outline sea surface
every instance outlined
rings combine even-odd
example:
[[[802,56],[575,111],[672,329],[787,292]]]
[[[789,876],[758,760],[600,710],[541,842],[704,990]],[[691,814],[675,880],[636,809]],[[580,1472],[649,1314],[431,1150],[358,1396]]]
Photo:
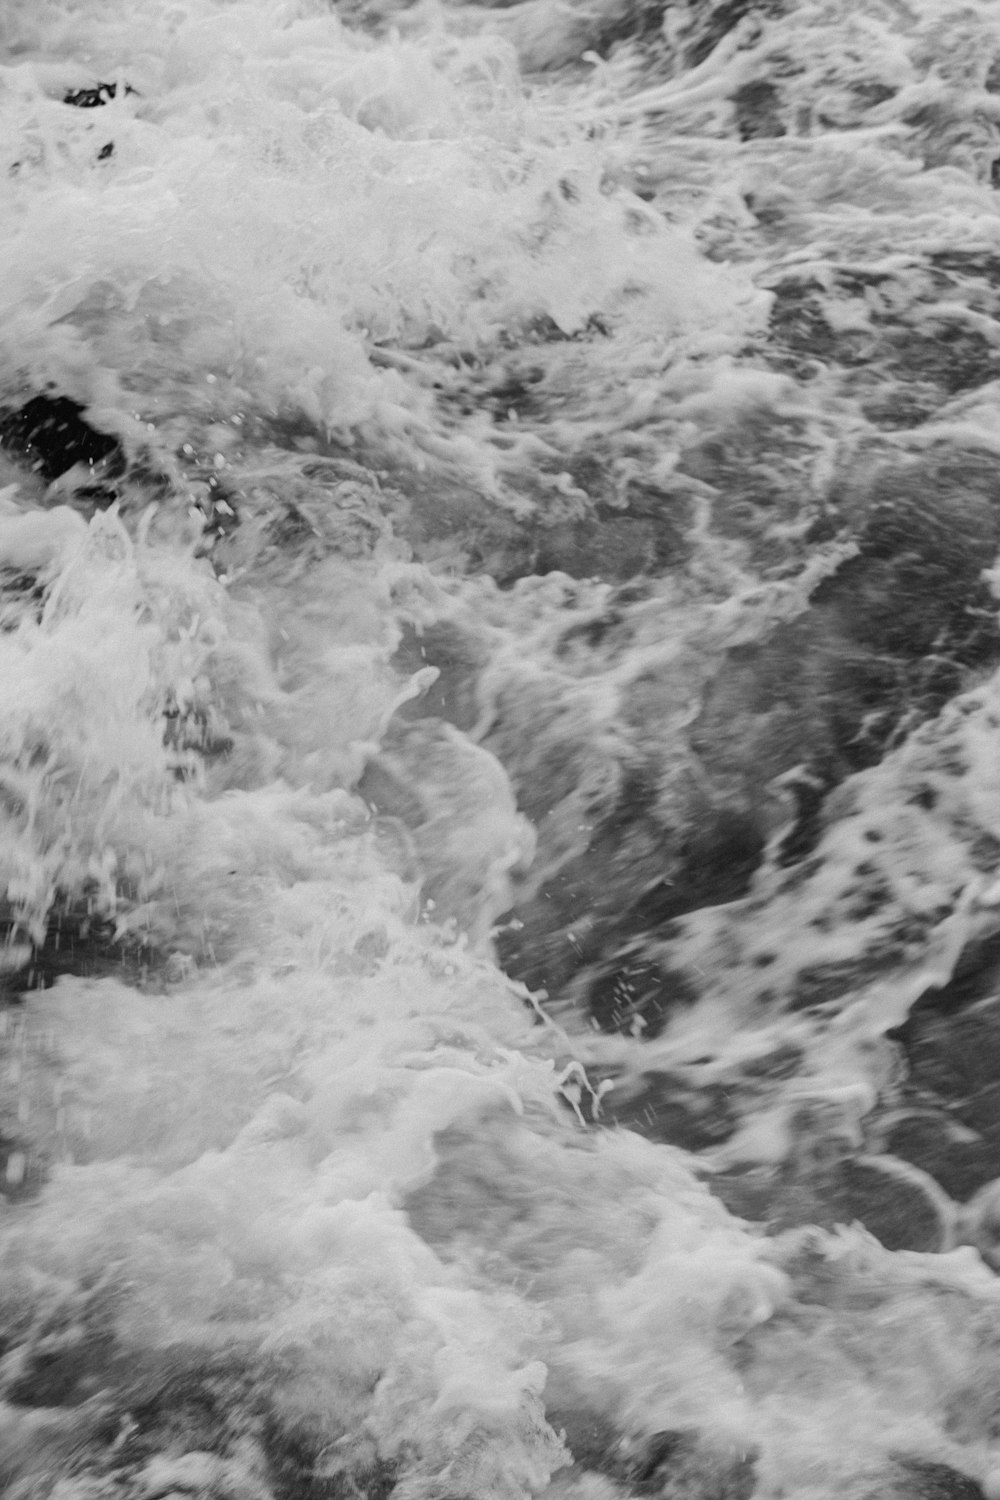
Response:
[[[539,0],[503,5],[366,0],[3,0],[0,21],[0,1495],[22,1500],[999,1500],[1000,1468],[1000,7],[996,0]]]

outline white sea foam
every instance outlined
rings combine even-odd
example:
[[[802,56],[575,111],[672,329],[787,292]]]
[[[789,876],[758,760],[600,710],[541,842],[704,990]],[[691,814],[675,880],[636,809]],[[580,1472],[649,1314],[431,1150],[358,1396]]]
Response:
[[[390,1494],[397,1500],[619,1500],[651,1483],[659,1443],[691,1496],[757,1495],[870,1496],[896,1454],[996,1474],[997,1283],[970,1247],[936,1257],[886,1251],[858,1228],[767,1237],[728,1214],[680,1150],[582,1123],[598,1101],[581,1063],[668,1067],[707,1084],[784,1041],[801,1048],[802,1069],[758,1093],[717,1166],[778,1156],[797,1100],[824,1100],[836,1130],[854,1127],[892,1063],[882,1035],[994,920],[995,892],[969,847],[996,827],[993,680],[840,793],[804,883],[768,861],[745,903],[689,918],[669,953],[712,976],[710,994],[647,1048],[552,1020],[494,965],[489,934],[518,886],[525,899],[558,877],[656,740],[658,806],[671,807],[692,774],[678,747],[721,656],[800,616],[851,545],[795,550],[810,520],[788,522],[774,568],[707,527],[713,485],[676,471],[678,449],[696,435],[727,441],[754,420],[808,438],[802,493],[820,495],[834,452],[861,428],[851,392],[752,360],[777,286],[814,280],[831,329],[866,336],[889,305],[915,329],[956,321],[996,342],[991,312],[967,310],[914,263],[929,245],[995,248],[999,218],[988,187],[988,47],[1000,34],[985,2],[953,26],[939,5],[800,4],[790,19],[748,18],[694,69],[681,66],[686,9],[667,9],[656,55],[626,44],[604,61],[582,57],[623,6],[373,9],[352,27],[318,0],[8,2],[0,22],[0,397],[56,388],[174,484],[170,498],[125,483],[123,505],[83,522],[76,477],[54,491],[4,461],[0,516],[0,856],[12,967],[59,922],[112,934],[134,960],[116,974],[65,977],[2,1014],[0,1127],[9,1191],[0,1230],[0,1473],[11,1500]],[[619,605],[627,630],[585,653],[571,633],[603,620],[612,585],[554,570],[503,589],[469,565],[537,521],[572,527],[593,495],[620,511],[632,480],[695,514],[691,567]],[[405,663],[443,620],[478,663],[462,727],[404,715],[435,687],[435,668]],[[792,131],[734,150],[732,92],[761,75],[780,77]],[[790,1008],[806,970],[855,963],[857,989],[830,1021]],[[239,495],[241,525],[208,563],[195,538],[210,475]],[[989,387],[931,434],[963,445],[996,415]],[[888,977],[869,974],[903,913],[921,928]],[[912,111],[936,122],[938,160],[917,162]],[[886,902],[857,917],[859,848]],[[104,107],[70,109],[65,91],[116,83]],[[836,274],[862,257],[886,276],[862,292]],[[899,91],[872,112],[858,90],[875,82]],[[523,812],[535,784],[549,800],[534,829]],[[939,796],[932,817],[911,803],[918,782]],[[456,698],[466,689],[460,661],[437,689]],[[772,787],[773,854],[787,804]],[[765,982],[751,961],[778,948]],[[759,230],[781,220],[770,258]]]

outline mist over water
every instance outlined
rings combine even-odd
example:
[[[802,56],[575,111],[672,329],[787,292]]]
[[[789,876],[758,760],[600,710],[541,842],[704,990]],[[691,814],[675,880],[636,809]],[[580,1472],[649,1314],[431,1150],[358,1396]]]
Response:
[[[1000,572],[1000,19],[993,2],[803,0],[407,6],[387,0],[5,0],[0,32],[0,1488],[12,1500],[627,1500],[972,1500],[1000,1495],[1000,979]]]

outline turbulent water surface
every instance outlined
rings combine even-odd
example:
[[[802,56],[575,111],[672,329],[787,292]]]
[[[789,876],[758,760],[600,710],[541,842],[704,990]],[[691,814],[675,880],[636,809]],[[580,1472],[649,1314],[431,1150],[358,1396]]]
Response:
[[[510,5],[341,0],[4,0],[0,20],[0,1491],[11,1500],[751,1500],[975,1500],[1000,1494],[1000,802],[1000,7],[991,0],[526,0]]]

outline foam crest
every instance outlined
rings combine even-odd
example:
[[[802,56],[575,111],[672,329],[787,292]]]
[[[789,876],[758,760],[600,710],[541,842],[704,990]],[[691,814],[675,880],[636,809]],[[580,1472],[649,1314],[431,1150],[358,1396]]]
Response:
[[[488,479],[500,462],[489,441],[457,440],[429,397],[429,379],[371,365],[371,347],[435,348],[492,358],[505,337],[532,320],[547,319],[564,335],[576,334],[598,313],[646,328],[653,313],[659,342],[718,315],[719,299],[747,298],[738,280],[701,262],[687,237],[644,212],[638,200],[604,185],[602,144],[541,115],[520,89],[511,55],[497,39],[449,37],[440,29],[377,46],[345,31],[333,15],[246,3],[220,11],[207,5],[136,14],[127,22],[97,11],[84,49],[93,67],[129,82],[96,122],[49,95],[54,79],[39,62],[9,68],[3,97],[9,122],[8,230],[2,320],[8,365],[39,384],[49,379],[86,404],[97,402],[125,429],[132,412],[164,429],[177,412],[285,414],[340,433],[361,428],[382,444],[422,443],[426,454]],[[76,33],[53,26],[46,37],[69,61]],[[115,136],[111,159],[93,159],[94,131]],[[18,21],[12,19],[8,47],[18,55]],[[652,298],[635,323],[635,297]]]
[[[7,708],[3,733],[3,757],[7,788],[4,872],[7,894],[20,919],[37,938],[58,889],[79,896],[88,890],[97,910],[113,911],[116,875],[141,883],[144,867],[143,845],[175,794],[159,716],[169,689],[181,698],[204,648],[194,611],[210,591],[195,570],[179,594],[169,557],[148,593],[142,587],[132,541],[115,515],[97,516],[88,529],[72,513],[59,509],[8,514],[0,524],[4,562],[25,577],[22,602],[2,637],[2,670]]]

